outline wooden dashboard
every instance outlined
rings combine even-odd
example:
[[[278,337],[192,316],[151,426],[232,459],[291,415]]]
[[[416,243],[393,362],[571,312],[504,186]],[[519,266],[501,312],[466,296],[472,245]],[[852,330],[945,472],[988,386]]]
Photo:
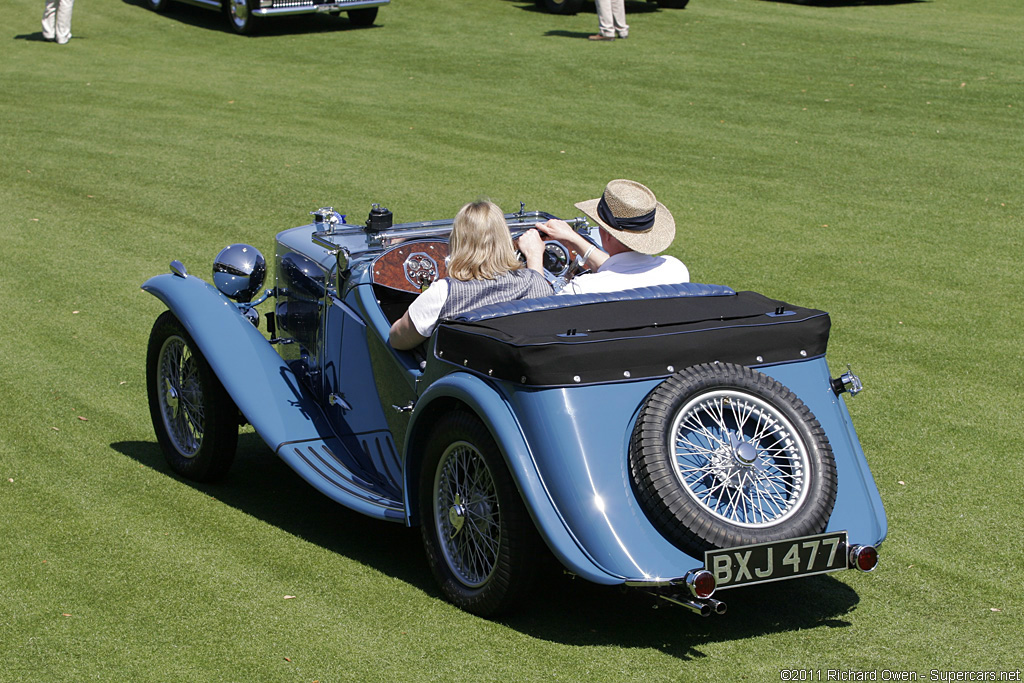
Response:
[[[424,290],[435,280],[447,277],[447,271],[445,260],[449,253],[449,246],[446,241],[436,240],[422,240],[399,245],[382,254],[373,264],[372,281],[376,284],[389,288],[418,294]]]
[[[392,289],[418,294],[436,280],[447,277],[447,269],[445,260],[449,254],[449,245],[447,241],[439,240],[420,240],[399,245],[382,254],[373,263],[372,283]],[[545,242],[545,249],[543,266],[553,276],[564,276],[570,264],[579,256],[574,248],[553,240]]]

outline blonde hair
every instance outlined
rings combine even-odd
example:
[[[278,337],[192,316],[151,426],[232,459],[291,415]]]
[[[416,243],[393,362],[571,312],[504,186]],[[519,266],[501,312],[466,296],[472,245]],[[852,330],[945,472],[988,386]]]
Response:
[[[508,227],[501,209],[492,202],[481,199],[463,206],[455,217],[449,243],[451,257],[448,266],[448,275],[458,280],[491,279],[524,266],[517,257]]]

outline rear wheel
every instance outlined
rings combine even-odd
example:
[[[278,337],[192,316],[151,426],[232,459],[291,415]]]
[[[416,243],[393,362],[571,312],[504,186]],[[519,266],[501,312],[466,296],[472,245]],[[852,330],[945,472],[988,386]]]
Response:
[[[360,27],[366,27],[373,26],[378,13],[378,7],[373,7],[369,8],[356,9],[348,11],[348,17],[351,24]]]
[[[199,481],[212,480],[225,475],[233,460],[237,443],[239,420],[236,406],[181,323],[171,312],[167,311],[158,318],[151,332],[147,354],[147,387],[151,416],[157,438],[169,465],[178,474]]]
[[[446,597],[459,608],[483,616],[490,616],[506,610],[527,594],[532,585],[542,544],[500,453],[489,431],[476,416],[464,411],[456,411],[445,416],[436,426],[428,441],[420,484],[420,506],[423,540],[431,569]]]
[[[536,0],[537,6],[553,14],[570,15],[574,15],[578,13],[582,6],[584,0]]]

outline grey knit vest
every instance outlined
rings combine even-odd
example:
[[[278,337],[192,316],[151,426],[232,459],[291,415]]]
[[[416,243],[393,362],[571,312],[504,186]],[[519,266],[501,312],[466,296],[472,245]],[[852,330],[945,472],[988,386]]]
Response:
[[[538,272],[524,268],[497,276],[494,280],[481,279],[464,281],[448,277],[448,296],[440,311],[439,319],[451,319],[467,311],[487,305],[517,300],[548,296],[554,294],[551,286]]]

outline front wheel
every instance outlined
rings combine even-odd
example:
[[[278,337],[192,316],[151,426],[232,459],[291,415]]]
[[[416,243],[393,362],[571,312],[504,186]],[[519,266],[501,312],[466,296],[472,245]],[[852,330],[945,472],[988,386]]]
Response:
[[[254,32],[258,19],[252,12],[252,8],[250,4],[250,0],[225,0],[224,11],[232,30],[236,33],[243,35],[248,35]]]
[[[378,13],[378,7],[373,7],[369,8],[356,9],[348,11],[348,17],[351,24],[360,27],[368,27],[373,26]]]
[[[537,6],[552,14],[567,15],[574,15],[578,13],[582,6],[584,0],[536,0]]]
[[[169,465],[178,474],[197,481],[206,481],[222,477],[231,465],[236,450],[239,420],[236,406],[181,323],[171,312],[167,310],[156,320],[150,336],[147,355],[147,387],[151,416],[157,438]]]
[[[420,506],[423,540],[431,569],[446,597],[459,608],[481,616],[490,616],[508,609],[527,594],[533,582],[536,564],[543,549],[538,535],[490,432],[476,416],[464,411],[454,411],[439,422],[428,440],[420,484]]]

